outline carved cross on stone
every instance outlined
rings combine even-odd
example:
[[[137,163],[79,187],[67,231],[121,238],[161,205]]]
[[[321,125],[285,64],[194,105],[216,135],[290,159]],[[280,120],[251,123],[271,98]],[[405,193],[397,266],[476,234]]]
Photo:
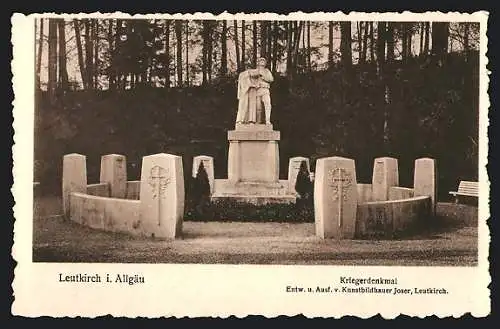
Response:
[[[156,165],[151,168],[150,173],[149,179],[149,184],[152,188],[153,195],[153,199],[158,198],[158,226],[161,226],[161,218],[162,220],[161,211],[161,206],[160,202],[165,196],[165,191],[167,187],[170,182],[170,178],[168,169],[166,169],[160,166]]]
[[[343,223],[342,222],[342,205],[343,201],[347,201],[347,197],[346,188],[352,184],[352,178],[350,174],[343,168],[337,168],[330,171],[330,183],[333,188],[333,198],[336,202],[338,199],[338,226],[341,227]]]
[[[153,190],[153,199],[160,197],[164,198],[164,193],[167,187],[170,182],[170,178],[168,175],[168,170],[162,167],[157,165],[152,167],[150,172],[149,183]]]

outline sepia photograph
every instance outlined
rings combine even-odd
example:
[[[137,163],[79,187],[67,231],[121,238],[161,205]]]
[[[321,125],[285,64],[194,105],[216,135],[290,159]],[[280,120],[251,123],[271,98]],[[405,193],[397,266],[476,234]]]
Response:
[[[394,318],[401,314],[412,316],[486,316],[490,313],[489,233],[489,181],[486,167],[488,152],[489,72],[487,68],[487,11],[472,13],[303,13],[141,14],[109,13],[12,15],[14,109],[13,186],[15,224],[12,256],[15,261],[12,314],[27,316],[226,317],[297,315],[308,317],[376,316]]]
[[[35,18],[35,87],[33,262],[46,262],[289,264],[476,266],[478,256],[479,22],[274,20],[69,18],[42,17]]]

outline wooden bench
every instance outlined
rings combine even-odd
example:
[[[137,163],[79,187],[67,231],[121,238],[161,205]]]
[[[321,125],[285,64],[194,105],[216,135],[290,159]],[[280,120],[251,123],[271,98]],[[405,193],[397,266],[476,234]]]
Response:
[[[470,181],[460,181],[459,186],[457,191],[450,191],[449,194],[453,195],[455,198],[455,203],[459,203],[459,197],[464,196],[469,197],[473,197],[478,198],[479,196],[479,184],[478,182]]]

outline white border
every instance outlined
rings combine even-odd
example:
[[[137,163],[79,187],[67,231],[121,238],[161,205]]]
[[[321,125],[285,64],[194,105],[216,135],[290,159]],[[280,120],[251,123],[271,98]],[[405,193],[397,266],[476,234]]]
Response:
[[[299,12],[287,15],[266,14],[222,14],[217,16],[207,13],[164,15],[129,15],[121,13],[62,15],[67,18],[84,17],[95,17],[199,19],[203,18],[220,19],[320,20],[453,21],[476,21],[481,23],[480,32],[481,55],[479,171],[480,190],[479,213],[479,255],[477,267],[400,267],[366,266],[288,266],[129,264],[48,264],[32,262],[32,188],[34,93],[34,19],[42,14],[23,15],[14,13],[12,20],[14,112],[13,174],[15,178],[12,190],[15,200],[14,212],[15,218],[13,256],[18,263],[15,269],[13,314],[27,316],[80,316],[91,317],[106,315],[134,317],[185,316],[243,316],[258,314],[268,317],[303,314],[308,317],[338,317],[352,315],[367,318],[379,313],[385,318],[393,318],[400,314],[423,317],[429,315],[458,317],[468,312],[477,317],[487,316],[490,311],[490,292],[488,288],[490,281],[488,256],[490,236],[486,221],[489,217],[489,183],[486,170],[488,147],[487,131],[489,101],[486,89],[489,83],[486,58],[487,45],[486,26],[488,13],[483,11],[471,14],[428,12],[419,14],[407,12],[401,14],[389,13],[319,13],[307,14]],[[341,275],[361,277],[371,276],[398,277],[400,285],[426,287],[444,286],[452,293],[446,295],[406,296],[350,295],[334,296],[291,294],[284,291],[286,285],[318,286],[336,283]],[[57,282],[58,272],[142,273],[147,279],[147,284],[134,286],[105,286],[65,285]],[[47,17],[60,15],[43,14]]]

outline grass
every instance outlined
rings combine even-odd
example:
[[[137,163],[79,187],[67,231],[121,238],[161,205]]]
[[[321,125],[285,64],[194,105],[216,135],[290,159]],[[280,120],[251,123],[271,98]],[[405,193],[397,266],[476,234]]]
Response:
[[[314,223],[284,223],[200,222],[185,221],[183,227],[183,238],[175,241],[160,241],[95,230],[63,219],[58,197],[38,198],[35,202],[33,257],[34,262],[99,262],[122,263],[212,263],[235,264],[314,264],[343,265],[472,266],[477,265],[478,234],[477,229],[477,213],[474,221],[474,207],[440,204],[438,208],[440,225],[407,239],[393,240],[322,240],[314,236]]]

